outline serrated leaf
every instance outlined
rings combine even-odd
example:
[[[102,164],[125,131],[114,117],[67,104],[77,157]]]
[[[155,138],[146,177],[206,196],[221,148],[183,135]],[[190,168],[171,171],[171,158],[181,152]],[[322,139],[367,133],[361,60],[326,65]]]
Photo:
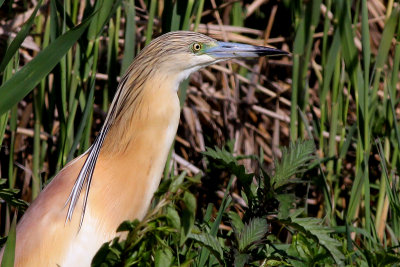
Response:
[[[230,218],[231,224],[234,230],[234,232],[238,239],[240,233],[242,232],[244,227],[244,222],[243,224],[242,220],[238,214],[238,213],[231,211],[228,212],[228,217]]]
[[[303,142],[299,142],[295,144],[291,143],[289,146],[289,149],[285,148],[282,148],[282,158],[279,162],[275,160],[275,174],[272,178],[271,181],[275,189],[280,187],[290,182],[289,179],[296,174],[304,171],[307,163],[315,158],[313,154],[315,150],[314,143],[310,140]]]
[[[267,220],[262,218],[253,218],[249,223],[244,225],[243,231],[240,233],[239,238],[239,252],[243,252],[247,250],[251,250],[253,245],[254,245],[261,242],[268,230],[268,227]]]
[[[231,162],[236,162],[236,158],[229,152],[224,149],[221,149],[217,147],[214,147],[214,149],[207,147],[206,146],[206,151],[202,152],[202,154],[206,155],[214,159],[217,159],[222,161],[226,164],[228,164]]]
[[[305,233],[306,235],[311,236],[323,246],[331,255],[335,261],[339,265],[343,265],[344,256],[342,252],[337,248],[341,247],[341,243],[337,240],[331,237],[330,234],[334,232],[332,229],[323,225],[321,220],[317,218],[299,218],[291,217],[289,224],[293,227]]]
[[[208,248],[211,252],[218,260],[221,264],[222,263],[224,258],[223,255],[223,251],[221,245],[218,241],[216,237],[213,236],[208,233],[202,232],[203,233],[196,234],[192,233],[187,236],[204,246]]]

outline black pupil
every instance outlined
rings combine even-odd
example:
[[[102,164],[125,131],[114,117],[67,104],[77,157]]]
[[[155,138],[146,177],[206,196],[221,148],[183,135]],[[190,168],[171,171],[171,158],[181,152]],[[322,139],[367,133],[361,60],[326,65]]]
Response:
[[[195,44],[194,46],[195,50],[199,50],[200,49],[200,45],[199,44]]]

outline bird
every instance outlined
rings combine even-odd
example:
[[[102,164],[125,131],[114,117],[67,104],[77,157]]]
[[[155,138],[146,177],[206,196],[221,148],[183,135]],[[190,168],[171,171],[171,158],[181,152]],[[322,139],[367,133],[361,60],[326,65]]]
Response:
[[[17,225],[16,235],[15,266],[90,266],[92,258],[102,244],[118,236],[115,229],[125,220],[143,219],[150,205],[151,199],[159,184],[169,151],[177,131],[180,115],[180,104],[177,92],[180,83],[192,73],[202,68],[221,61],[237,58],[284,55],[289,53],[274,48],[219,41],[199,33],[187,31],[176,31],[164,34],[151,41],[137,56],[121,79],[103,125],[92,145],[87,151],[67,164],[42,191],[26,211]]]

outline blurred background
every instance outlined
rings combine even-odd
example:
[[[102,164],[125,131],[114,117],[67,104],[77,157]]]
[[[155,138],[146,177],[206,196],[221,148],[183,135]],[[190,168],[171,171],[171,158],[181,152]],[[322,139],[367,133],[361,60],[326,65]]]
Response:
[[[198,71],[182,84],[179,91],[182,107],[181,119],[173,150],[164,173],[165,178],[178,176],[201,177],[201,182],[190,186],[190,191],[197,199],[196,223],[204,219],[207,208],[212,202],[211,214],[217,215],[225,199],[228,186],[234,203],[229,209],[236,212],[243,219],[249,204],[235,180],[231,183],[232,172],[228,169],[214,168],[212,160],[221,159],[225,153],[249,173],[258,176],[276,175],[276,166],[284,154],[282,148],[308,139],[314,144],[313,162],[301,162],[300,178],[275,194],[291,197],[274,197],[272,202],[265,203],[271,232],[276,238],[272,242],[290,245],[297,241],[308,247],[307,242],[293,239],[297,230],[303,233],[305,237],[318,242],[328,252],[323,254],[319,248],[283,256],[267,256],[281,264],[299,262],[318,263],[318,255],[326,255],[334,260],[318,264],[391,264],[399,260],[400,210],[398,167],[400,163],[399,101],[400,33],[400,3],[393,0],[303,0],[234,0],[230,1],[210,0],[165,1],[153,0],[86,1],[2,0],[0,4],[0,186],[1,211],[0,233],[7,237],[15,210],[19,219],[27,206],[65,164],[88,149],[100,129],[120,79],[137,53],[154,38],[169,31],[184,30],[197,31],[219,40],[274,47],[292,53],[287,56],[225,62]],[[284,209],[300,212],[302,217],[316,218],[334,234],[344,257],[334,258],[335,250],[326,246],[322,238],[312,231],[284,222],[285,216],[274,222],[274,210],[282,209],[283,198],[291,203]],[[202,153],[215,145],[223,150],[216,157]],[[232,228],[222,220],[218,227],[229,232]],[[304,260],[311,254],[314,261]],[[296,262],[291,257],[304,259]]]

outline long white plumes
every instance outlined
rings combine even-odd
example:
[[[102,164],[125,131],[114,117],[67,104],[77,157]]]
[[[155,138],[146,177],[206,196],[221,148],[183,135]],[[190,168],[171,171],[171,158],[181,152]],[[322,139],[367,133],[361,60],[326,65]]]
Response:
[[[84,153],[88,155],[82,167],[76,180],[69,196],[66,202],[64,207],[69,204],[65,223],[71,221],[76,206],[80,197],[84,185],[86,182],[86,189],[84,197],[83,204],[82,212],[80,222],[80,228],[82,225],[83,221],[87,204],[88,197],[91,183],[95,167],[100,151],[105,139],[108,132],[120,108],[122,99],[120,96],[123,88],[129,75],[126,75],[121,82],[118,87],[116,95],[114,98],[110,108],[110,111],[106,118],[105,122],[91,147]]]

